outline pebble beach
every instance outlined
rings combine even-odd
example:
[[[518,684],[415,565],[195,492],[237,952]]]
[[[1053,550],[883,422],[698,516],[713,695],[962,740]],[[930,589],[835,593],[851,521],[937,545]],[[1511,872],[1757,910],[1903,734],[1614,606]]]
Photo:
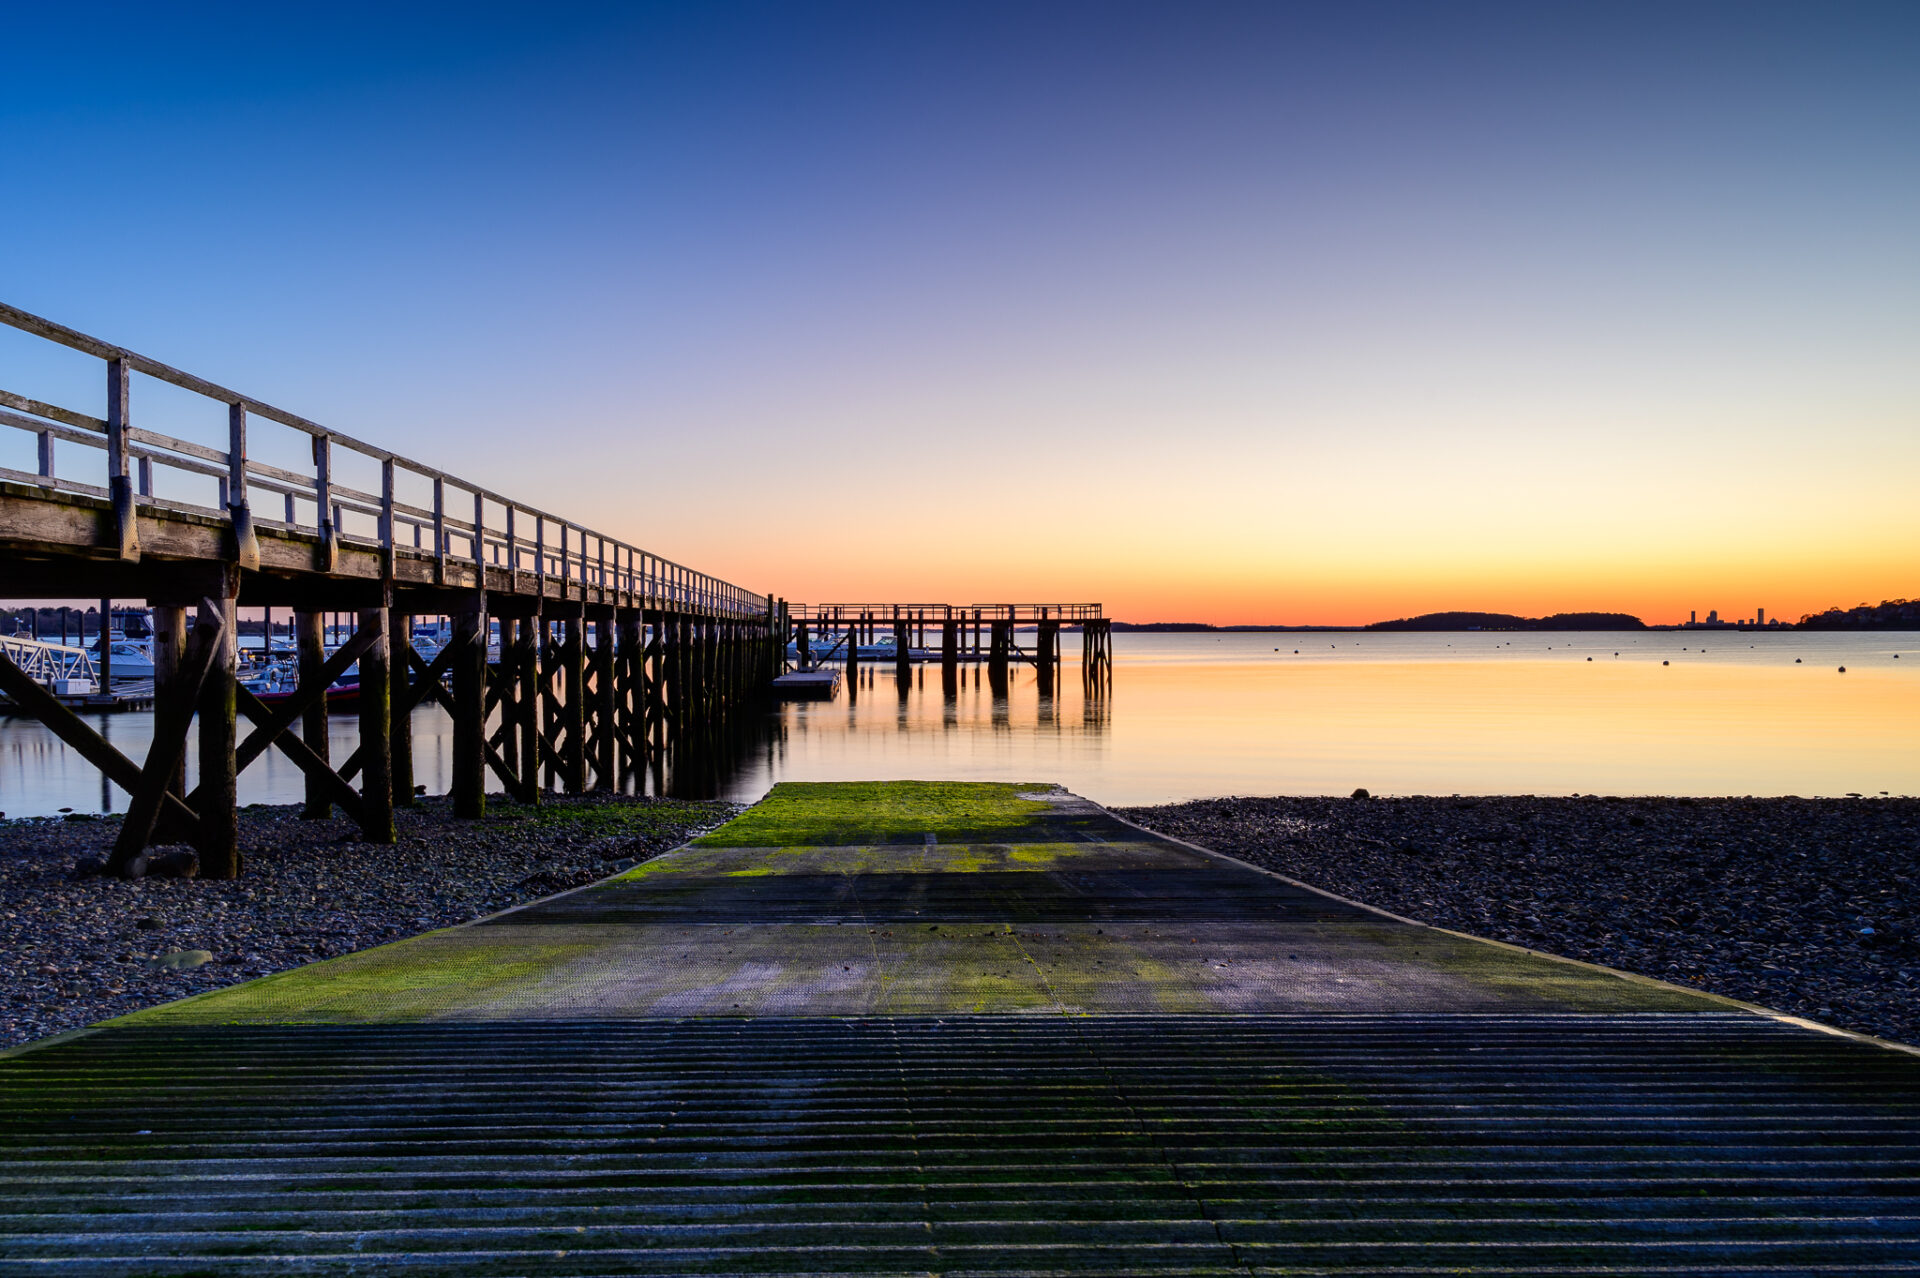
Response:
[[[1129,820],[1346,897],[1425,923],[1681,984],[1878,1037],[1920,1046],[1920,799],[1407,797],[1406,798],[1230,798],[1115,810]]]

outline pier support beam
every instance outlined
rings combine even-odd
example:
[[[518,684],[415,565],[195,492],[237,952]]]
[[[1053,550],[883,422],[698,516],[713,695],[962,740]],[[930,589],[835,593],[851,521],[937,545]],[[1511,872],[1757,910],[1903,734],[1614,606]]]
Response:
[[[415,790],[411,725],[412,709],[418,701],[411,693],[412,681],[406,656],[411,647],[413,617],[407,612],[397,607],[390,610],[388,630],[392,655],[390,660],[392,713],[390,722],[391,788],[395,807],[413,806]]]
[[[615,675],[616,653],[613,607],[596,606],[590,610],[593,633],[591,703],[589,707],[592,731],[594,790],[613,791],[618,786],[618,770],[621,751],[618,724],[619,699]]]
[[[325,615],[317,611],[295,611],[293,619],[294,641],[296,646],[298,681],[303,687],[318,678],[325,663]],[[330,752],[327,697],[323,693],[302,715],[302,738],[305,744],[322,763],[331,764]],[[327,819],[332,813],[332,804],[325,784],[308,774],[305,781],[305,804],[301,815],[306,819]]]
[[[210,633],[217,628],[218,634],[211,639],[213,650],[199,694],[198,775],[198,836],[196,840],[200,876],[213,879],[232,879],[239,873],[237,781],[237,610],[234,596],[204,599],[199,607],[196,629]],[[237,578],[229,583],[237,588]]]
[[[645,646],[643,616],[639,609],[625,608],[616,612],[615,631],[614,728],[619,740],[620,773],[615,785],[623,785],[629,776],[637,777],[644,768],[647,752],[645,703]]]
[[[451,658],[454,709],[451,795],[455,817],[477,820],[485,815],[486,775],[486,688],[488,625],[485,595],[477,593],[454,614],[451,643],[459,649]],[[503,664],[508,660],[503,631]]]
[[[388,844],[395,842],[391,761],[391,637],[388,631],[389,612],[384,606],[360,610],[358,621],[361,630],[370,634],[371,641],[359,661],[359,714],[361,770],[361,827],[365,842]]]
[[[561,701],[559,717],[563,733],[561,783],[566,793],[579,795],[587,790],[587,748],[586,736],[588,727],[585,649],[585,622],[577,612],[564,620],[562,641],[558,651]]]
[[[1009,665],[1012,643],[1012,622],[997,621],[990,622],[989,678],[992,691],[996,695],[1005,695],[1009,685]]]
[[[1052,695],[1055,690],[1056,674],[1058,659],[1058,636],[1059,622],[1050,620],[1043,620],[1038,623],[1036,646],[1036,664],[1038,676],[1038,689],[1044,695]]]
[[[155,670],[156,707],[161,689],[170,685],[177,676],[184,655],[187,632],[187,610],[178,604],[150,601],[154,634],[152,641],[152,659]],[[167,784],[168,792],[184,800],[186,795],[185,776],[185,756],[183,752],[176,760]]]
[[[517,694],[518,730],[520,734],[520,773],[523,788],[518,801],[527,804],[538,804],[541,796],[542,755],[541,690],[541,662],[545,622],[537,610],[519,621],[515,660],[515,668],[518,685]]]

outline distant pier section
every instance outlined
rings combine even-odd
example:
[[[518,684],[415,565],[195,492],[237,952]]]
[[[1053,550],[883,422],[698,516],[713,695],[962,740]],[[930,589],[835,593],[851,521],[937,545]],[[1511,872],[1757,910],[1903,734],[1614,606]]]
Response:
[[[1088,695],[1103,695],[1112,685],[1111,623],[1099,603],[819,603],[788,605],[787,614],[793,631],[788,653],[804,671],[826,662],[841,662],[854,669],[862,662],[891,664],[904,676],[915,662],[939,663],[947,688],[956,687],[961,664],[984,664],[996,691],[1005,688],[1013,664],[1034,666],[1041,692],[1050,693],[1057,687],[1061,660],[1061,629],[1079,630],[1082,638],[1082,680]],[[1031,631],[1031,648],[1019,645],[1022,631]]]

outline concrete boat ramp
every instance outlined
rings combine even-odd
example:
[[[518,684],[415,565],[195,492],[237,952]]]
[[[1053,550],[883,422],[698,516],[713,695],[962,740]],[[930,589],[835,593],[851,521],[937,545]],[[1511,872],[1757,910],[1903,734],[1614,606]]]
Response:
[[[1920,1273],[1920,1057],[1687,991],[1399,921],[1135,828],[1048,786],[896,784],[784,786],[731,826],[616,879],[480,922],[179,1002],[16,1052],[0,1063],[0,1273],[142,1274],[1790,1274]]]

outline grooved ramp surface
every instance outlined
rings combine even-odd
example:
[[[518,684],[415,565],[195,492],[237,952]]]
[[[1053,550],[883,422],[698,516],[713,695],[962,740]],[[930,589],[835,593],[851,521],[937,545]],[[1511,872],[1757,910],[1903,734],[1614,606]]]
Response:
[[[954,787],[782,787],[753,819],[616,881],[490,921],[164,1008],[0,1061],[0,1273],[905,1274],[1920,1273],[1920,1060],[1692,994],[1402,924],[1140,833],[1065,795],[1038,803],[1005,786],[965,791],[964,820],[912,821]]]

